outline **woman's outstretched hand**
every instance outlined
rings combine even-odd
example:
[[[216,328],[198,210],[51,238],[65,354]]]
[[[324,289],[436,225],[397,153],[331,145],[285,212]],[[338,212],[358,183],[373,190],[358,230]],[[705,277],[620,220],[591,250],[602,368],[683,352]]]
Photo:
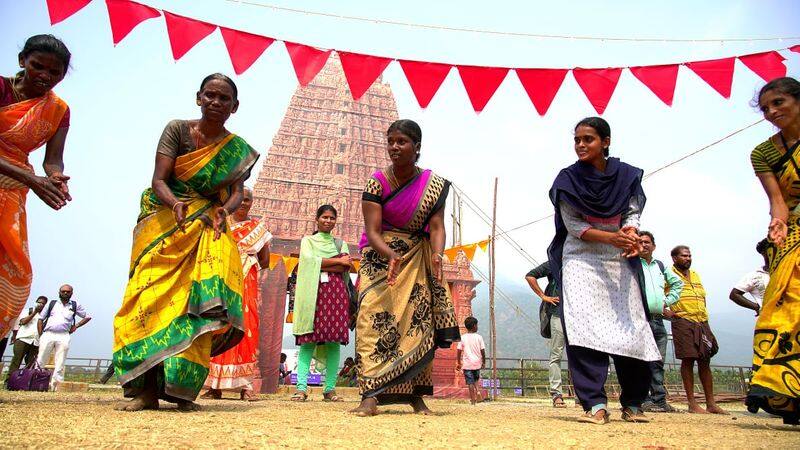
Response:
[[[782,247],[785,240],[787,236],[788,231],[788,227],[786,222],[778,217],[772,219],[768,228],[768,236],[769,240],[779,247]]]
[[[630,237],[634,243],[624,248],[623,249],[622,257],[630,258],[638,256],[641,250],[641,241],[638,232],[637,228],[630,226],[626,226],[619,231]]]
[[[55,183],[52,179],[46,177],[31,175],[25,184],[46,204],[52,208],[58,210],[65,206],[68,199],[68,194],[66,194],[61,190],[59,185]]]
[[[218,240],[221,236],[224,230],[225,220],[228,214],[224,207],[219,207],[215,209],[213,219],[212,225],[214,232],[214,241]]]
[[[442,281],[442,267],[443,255],[440,253],[433,253],[431,256],[431,260],[432,276],[437,280]]]
[[[67,184],[71,177],[65,175],[61,172],[54,172],[48,176],[51,181],[64,195],[67,201],[72,201],[72,198],[69,192],[68,184]]]
[[[403,263],[403,257],[400,256],[393,252],[389,255],[389,263],[387,271],[387,284],[392,287],[396,281],[397,275],[400,269],[399,265]]]
[[[182,232],[185,231],[185,225],[186,215],[188,211],[188,207],[185,202],[179,201],[174,204],[172,210],[176,223],[178,227]]]

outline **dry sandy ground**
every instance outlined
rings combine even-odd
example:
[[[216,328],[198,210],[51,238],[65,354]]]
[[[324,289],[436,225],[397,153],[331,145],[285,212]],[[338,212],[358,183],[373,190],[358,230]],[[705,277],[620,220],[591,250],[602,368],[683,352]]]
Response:
[[[460,401],[434,400],[428,402],[436,414],[429,416],[413,415],[408,408],[397,406],[385,407],[380,415],[372,418],[357,418],[345,412],[357,404],[354,398],[338,404],[323,403],[316,393],[304,404],[290,402],[287,395],[265,396],[262,401],[248,404],[234,400],[202,401],[203,412],[182,413],[170,408],[134,413],[117,412],[111,408],[120,394],[117,390],[79,393],[36,393],[0,391],[0,448],[36,447],[189,448],[245,448],[268,447],[307,448],[461,448],[470,447],[541,448],[556,447],[689,448],[702,447],[800,449],[800,427],[784,426],[779,419],[747,414],[739,404],[725,404],[731,416],[676,414],[653,414],[654,422],[649,424],[630,424],[621,421],[618,410],[612,411],[612,423],[603,426],[580,424],[575,421],[580,408],[552,409],[546,401],[513,402],[499,401],[473,406]]]

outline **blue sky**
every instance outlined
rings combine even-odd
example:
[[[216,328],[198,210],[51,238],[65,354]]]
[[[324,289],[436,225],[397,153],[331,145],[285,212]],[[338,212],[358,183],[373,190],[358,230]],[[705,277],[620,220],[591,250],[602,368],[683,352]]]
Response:
[[[97,0],[71,18],[51,28],[44,0],[17,2],[1,0],[0,10],[4,19],[4,38],[0,43],[0,74],[11,75],[17,70],[17,54],[28,35],[50,32],[62,38],[74,54],[71,72],[56,90],[71,106],[72,120],[65,160],[75,201],[62,211],[50,211],[32,194],[27,202],[34,280],[32,295],[54,296],[60,283],[68,282],[96,319],[75,337],[72,356],[107,356],[111,354],[112,320],[123,295],[139,194],[149,184],[157,139],[169,119],[197,117],[194,94],[202,77],[213,72],[233,73],[220,33],[216,32],[175,63],[172,59],[163,18],[146,21],[114,48],[104,2]],[[509,75],[481,114],[473,113],[457,74],[452,71],[426,111],[419,108],[397,63],[391,64],[383,77],[393,88],[401,117],[416,119],[424,128],[422,165],[445,175],[489,211],[493,177],[499,177],[498,222],[507,229],[552,212],[546,193],[557,171],[574,160],[570,133],[576,121],[595,112],[569,75],[545,117],[538,116],[515,76]],[[146,4],[233,28],[318,46],[400,58],[468,64],[533,67],[613,67],[689,61],[765,51],[800,43],[796,41],[731,43],[617,43],[609,41],[551,40],[420,29],[276,11],[223,0],[141,1]],[[736,279],[759,264],[753,248],[768,224],[767,202],[749,165],[749,151],[775,131],[769,123],[763,123],[647,180],[643,227],[656,234],[658,256],[669,262],[668,250],[679,242],[692,246],[696,268],[706,284],[712,325],[719,333],[739,336],[736,346],[745,341],[754,321],[752,314],[733,305],[726,297]],[[796,36],[800,10],[793,1],[550,2],[490,1],[327,2],[274,0],[269,3],[322,12],[446,26],[547,34],[668,38],[708,38]],[[749,104],[763,81],[737,61],[731,98],[726,101],[686,68],[680,69],[673,108],[666,107],[626,70],[604,115],[612,127],[611,154],[649,171],[761,118]],[[236,77],[242,105],[228,127],[266,153],[297,83],[283,45],[275,43],[243,76]],[[529,264],[504,243],[498,244],[498,281],[501,288],[511,291],[522,287]],[[512,234],[536,260],[542,260],[554,228],[550,219]],[[464,228],[465,242],[486,238],[490,229],[467,211]],[[800,55],[785,52],[790,76],[800,73]],[[537,304],[531,295],[514,298],[531,313]],[[40,150],[31,157],[38,171],[44,151]],[[742,345],[742,360],[746,362],[751,350]],[[475,263],[486,266],[485,256],[478,256]]]

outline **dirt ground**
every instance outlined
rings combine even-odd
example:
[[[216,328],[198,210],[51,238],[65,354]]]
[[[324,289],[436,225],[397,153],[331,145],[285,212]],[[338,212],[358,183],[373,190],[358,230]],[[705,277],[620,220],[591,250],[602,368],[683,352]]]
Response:
[[[581,411],[577,408],[553,409],[547,400],[487,402],[474,407],[462,401],[432,400],[428,403],[435,412],[432,416],[413,415],[408,407],[388,406],[377,417],[359,418],[346,413],[358,403],[352,396],[342,403],[323,403],[318,393],[313,393],[306,404],[288,401],[288,395],[262,396],[263,400],[248,404],[236,400],[200,401],[203,411],[183,414],[166,405],[163,410],[126,413],[112,410],[121,393],[117,389],[76,393],[36,393],[0,391],[0,448],[36,447],[41,448],[97,447],[112,448],[245,448],[268,447],[304,448],[453,448],[479,447],[500,448],[562,447],[683,448],[712,447],[735,448],[800,448],[800,427],[784,426],[779,419],[746,413],[740,404],[723,404],[732,415],[651,414],[654,420],[651,424],[631,424],[622,422],[616,405],[612,405],[612,422],[604,426],[581,424],[574,421]]]

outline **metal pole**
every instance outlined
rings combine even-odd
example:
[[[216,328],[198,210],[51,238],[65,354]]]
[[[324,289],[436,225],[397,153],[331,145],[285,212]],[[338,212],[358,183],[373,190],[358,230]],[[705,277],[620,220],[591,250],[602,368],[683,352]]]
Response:
[[[495,314],[495,265],[496,249],[495,245],[496,227],[497,191],[498,179],[495,177],[494,190],[492,224],[492,230],[490,240],[490,254],[489,280],[490,284],[489,289],[490,318],[491,330],[492,364],[492,378],[496,384],[497,379],[497,365],[496,361],[497,355],[497,340]],[[491,398],[496,399],[498,392],[498,388],[496,385]]]

